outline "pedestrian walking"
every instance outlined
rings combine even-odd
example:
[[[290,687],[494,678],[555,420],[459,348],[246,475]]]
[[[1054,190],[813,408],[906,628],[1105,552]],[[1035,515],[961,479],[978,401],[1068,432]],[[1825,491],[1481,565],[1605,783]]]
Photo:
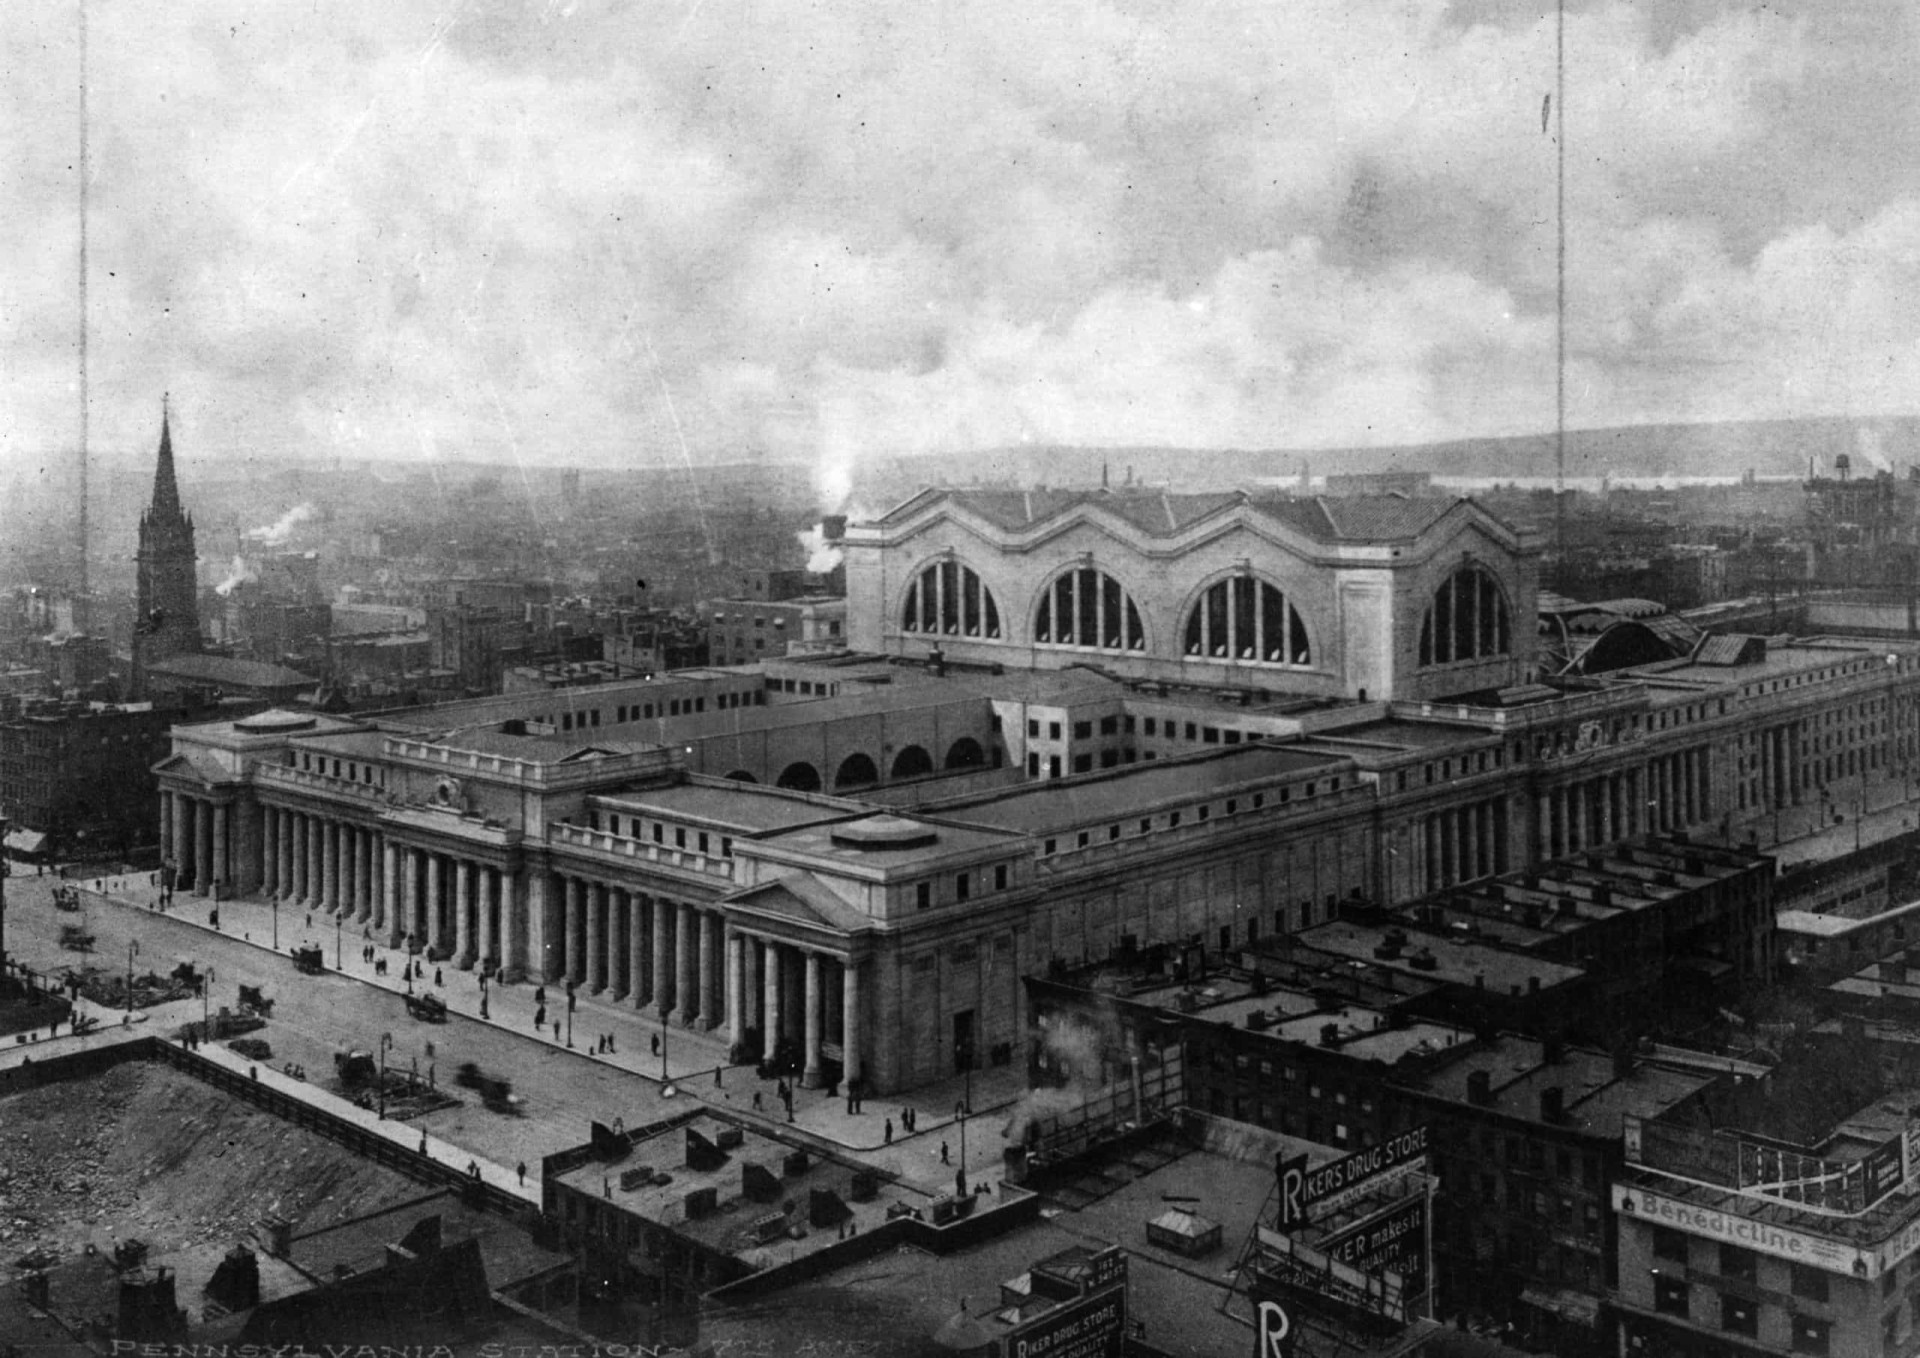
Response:
[[[658,1033],[651,1035],[651,1054],[657,1057],[660,1053],[660,1039]]]
[[[527,1169],[525,1162],[523,1161],[518,1164],[517,1169],[518,1181],[520,1186],[524,1186]]]
[[[561,1023],[556,1020],[553,1026],[553,1035],[555,1041],[559,1041],[561,1037]]]
[[[754,1111],[763,1111],[763,1103],[761,1091],[755,1090],[752,1096],[752,1107]]]
[[[443,976],[443,969],[436,966],[434,983],[438,987],[444,985]]]
[[[943,1140],[940,1147],[940,1160],[943,1165],[951,1164],[950,1155],[949,1143]]]
[[[884,1143],[890,1145],[893,1139],[894,1131],[893,1121],[891,1117],[887,1117],[884,1123]]]
[[[534,1025],[537,1031],[545,1027],[546,1013],[544,1005],[539,1005],[536,1009],[534,1020]]]

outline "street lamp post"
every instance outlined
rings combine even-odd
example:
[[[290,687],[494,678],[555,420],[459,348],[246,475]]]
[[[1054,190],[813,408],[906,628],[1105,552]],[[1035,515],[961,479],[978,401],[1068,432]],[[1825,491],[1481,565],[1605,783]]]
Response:
[[[385,1118],[386,1087],[385,1075],[386,1067],[386,1054],[393,1044],[392,1033],[386,1032],[381,1035],[379,1046],[378,1109],[377,1115],[380,1120]]]
[[[342,930],[344,915],[344,911],[336,913],[336,972],[343,970],[342,955]]]
[[[956,1056],[965,1076],[965,1091],[963,1101],[957,1114],[960,1130],[960,1164],[956,1174],[956,1187],[958,1195],[965,1195],[967,1191],[966,1169],[967,1157],[967,1125],[971,1112],[971,1074],[973,1066],[973,1053],[969,1042],[956,1042]]]
[[[126,1002],[126,1009],[128,1014],[132,1013],[134,1007],[133,990],[133,958],[139,953],[139,946],[137,940],[129,939],[128,952]]]
[[[271,898],[272,914],[272,946],[277,952],[278,948],[278,895],[276,894]]]
[[[203,1012],[202,1040],[211,1040],[212,1036],[210,1026],[210,998],[211,988],[215,979],[215,971],[209,967],[202,980]]]

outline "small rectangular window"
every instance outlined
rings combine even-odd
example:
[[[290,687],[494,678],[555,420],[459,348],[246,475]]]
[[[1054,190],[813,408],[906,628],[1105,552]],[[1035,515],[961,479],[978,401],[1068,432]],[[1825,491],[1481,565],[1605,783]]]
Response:
[[[996,890],[1005,890],[1008,884],[1008,869],[1005,864],[997,865],[994,870],[994,881]]]
[[[1659,1313],[1684,1318],[1690,1314],[1690,1288],[1684,1277],[1662,1274],[1655,1276],[1654,1307]]]
[[[1819,1303],[1828,1303],[1830,1296],[1830,1282],[1828,1273],[1820,1269],[1798,1264],[1791,1264],[1791,1292],[1797,1297]]]
[[[964,871],[956,875],[955,882],[956,900],[964,902],[970,899],[970,875]]]
[[[931,884],[923,881],[916,884],[916,909],[924,910],[929,908],[931,904]]]

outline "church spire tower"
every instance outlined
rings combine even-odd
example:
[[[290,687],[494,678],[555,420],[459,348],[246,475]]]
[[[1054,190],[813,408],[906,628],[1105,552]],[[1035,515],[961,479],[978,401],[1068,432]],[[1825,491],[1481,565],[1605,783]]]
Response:
[[[176,479],[170,430],[170,407],[163,396],[163,415],[151,503],[141,516],[137,556],[137,594],[133,649],[134,697],[144,697],[147,664],[175,655],[200,653],[202,643],[197,614],[196,554],[192,519],[182,508]]]

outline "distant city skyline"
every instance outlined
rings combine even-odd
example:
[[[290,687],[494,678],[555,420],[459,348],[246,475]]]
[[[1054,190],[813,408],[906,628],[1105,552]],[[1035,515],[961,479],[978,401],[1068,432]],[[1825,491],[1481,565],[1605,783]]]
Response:
[[[151,445],[161,390],[172,389],[184,455],[475,461],[533,466],[782,459],[812,462],[826,502],[842,502],[863,456],[1043,443],[1268,448],[1391,444],[1549,430],[1554,420],[1554,20],[1546,3],[958,6],[542,3],[90,6],[92,445],[119,453]],[[1913,413],[1920,380],[1920,121],[1903,86],[1920,42],[1915,16],[1890,0],[1765,5],[1570,3],[1566,12],[1569,424]],[[18,472],[77,442],[78,0],[0,11],[10,145],[0,210],[9,238],[0,471]]]

